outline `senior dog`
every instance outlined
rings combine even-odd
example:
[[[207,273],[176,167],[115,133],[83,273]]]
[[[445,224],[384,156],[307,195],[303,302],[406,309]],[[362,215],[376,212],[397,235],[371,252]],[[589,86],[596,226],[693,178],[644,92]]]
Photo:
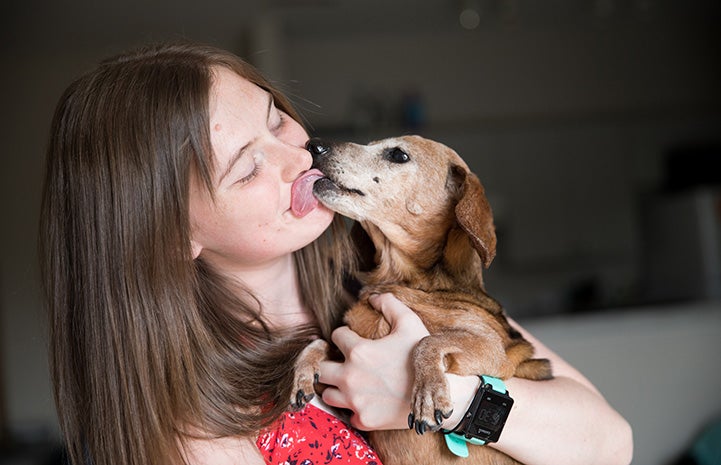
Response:
[[[488,375],[503,379],[514,376],[537,380],[551,379],[552,375],[549,360],[533,358],[533,346],[510,326],[499,303],[486,293],[481,268],[489,266],[496,253],[496,238],[491,209],[480,182],[455,151],[437,142],[415,136],[403,136],[360,145],[351,143],[329,143],[313,138],[306,146],[314,157],[313,167],[321,172],[313,186],[313,195],[327,207],[358,222],[372,241],[375,255],[373,269],[365,276],[359,301],[345,314],[345,321],[351,329],[366,338],[381,338],[390,332],[390,325],[366,300],[371,293],[391,292],[420,316],[430,334],[419,342],[412,355],[414,384],[408,430],[370,432],[368,438],[386,465],[444,464],[461,463],[446,447],[441,433],[423,433],[438,431],[443,420],[451,415],[452,405],[445,373],[464,375]],[[296,364],[296,396],[290,401],[297,409],[310,399],[320,360],[327,355],[325,341],[315,341],[301,354]],[[470,458],[462,463],[483,464],[516,464],[515,460],[490,447],[470,446]]]

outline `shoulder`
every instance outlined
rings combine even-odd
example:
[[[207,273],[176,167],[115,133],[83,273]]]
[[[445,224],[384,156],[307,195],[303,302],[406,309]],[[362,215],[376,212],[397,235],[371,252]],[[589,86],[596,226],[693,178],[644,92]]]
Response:
[[[264,465],[265,463],[253,439],[238,437],[225,437],[227,438],[209,439],[207,440],[195,439],[187,441],[185,445],[185,457],[189,465],[235,465],[239,463],[251,465]]]

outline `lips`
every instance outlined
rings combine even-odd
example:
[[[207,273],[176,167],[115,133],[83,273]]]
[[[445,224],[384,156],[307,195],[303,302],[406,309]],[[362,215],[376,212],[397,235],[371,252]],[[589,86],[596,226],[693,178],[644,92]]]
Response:
[[[323,173],[317,169],[312,169],[307,171],[294,181],[291,188],[291,210],[294,216],[301,218],[317,207],[318,201],[313,194],[313,186],[316,181],[324,177]]]

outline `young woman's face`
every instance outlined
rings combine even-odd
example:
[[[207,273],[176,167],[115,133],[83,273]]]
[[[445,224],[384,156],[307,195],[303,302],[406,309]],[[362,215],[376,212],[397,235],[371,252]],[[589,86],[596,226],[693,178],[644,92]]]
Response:
[[[334,213],[319,204],[304,208],[301,213],[291,208],[291,195],[308,197],[312,182],[301,182],[310,178],[311,154],[304,148],[309,137],[298,123],[276,107],[269,93],[225,68],[217,68],[210,96],[210,134],[215,157],[213,180],[215,199],[211,198],[197,180],[192,183],[190,199],[191,232],[194,252],[225,271],[239,271],[250,268],[255,268],[305,246],[317,238],[330,224]]]

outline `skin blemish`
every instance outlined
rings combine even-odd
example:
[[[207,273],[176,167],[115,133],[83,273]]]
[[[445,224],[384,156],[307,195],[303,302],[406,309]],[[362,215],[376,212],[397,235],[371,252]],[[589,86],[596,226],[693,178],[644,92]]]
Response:
[[[217,132],[221,131],[222,129],[222,125],[219,123],[215,124],[215,125],[213,129]]]
[[[373,180],[375,183],[379,183],[380,181],[378,177],[374,177]]]
[[[406,203],[406,207],[409,212],[415,215],[419,215],[423,213],[423,209],[419,204],[414,201],[410,200],[409,199]]]

